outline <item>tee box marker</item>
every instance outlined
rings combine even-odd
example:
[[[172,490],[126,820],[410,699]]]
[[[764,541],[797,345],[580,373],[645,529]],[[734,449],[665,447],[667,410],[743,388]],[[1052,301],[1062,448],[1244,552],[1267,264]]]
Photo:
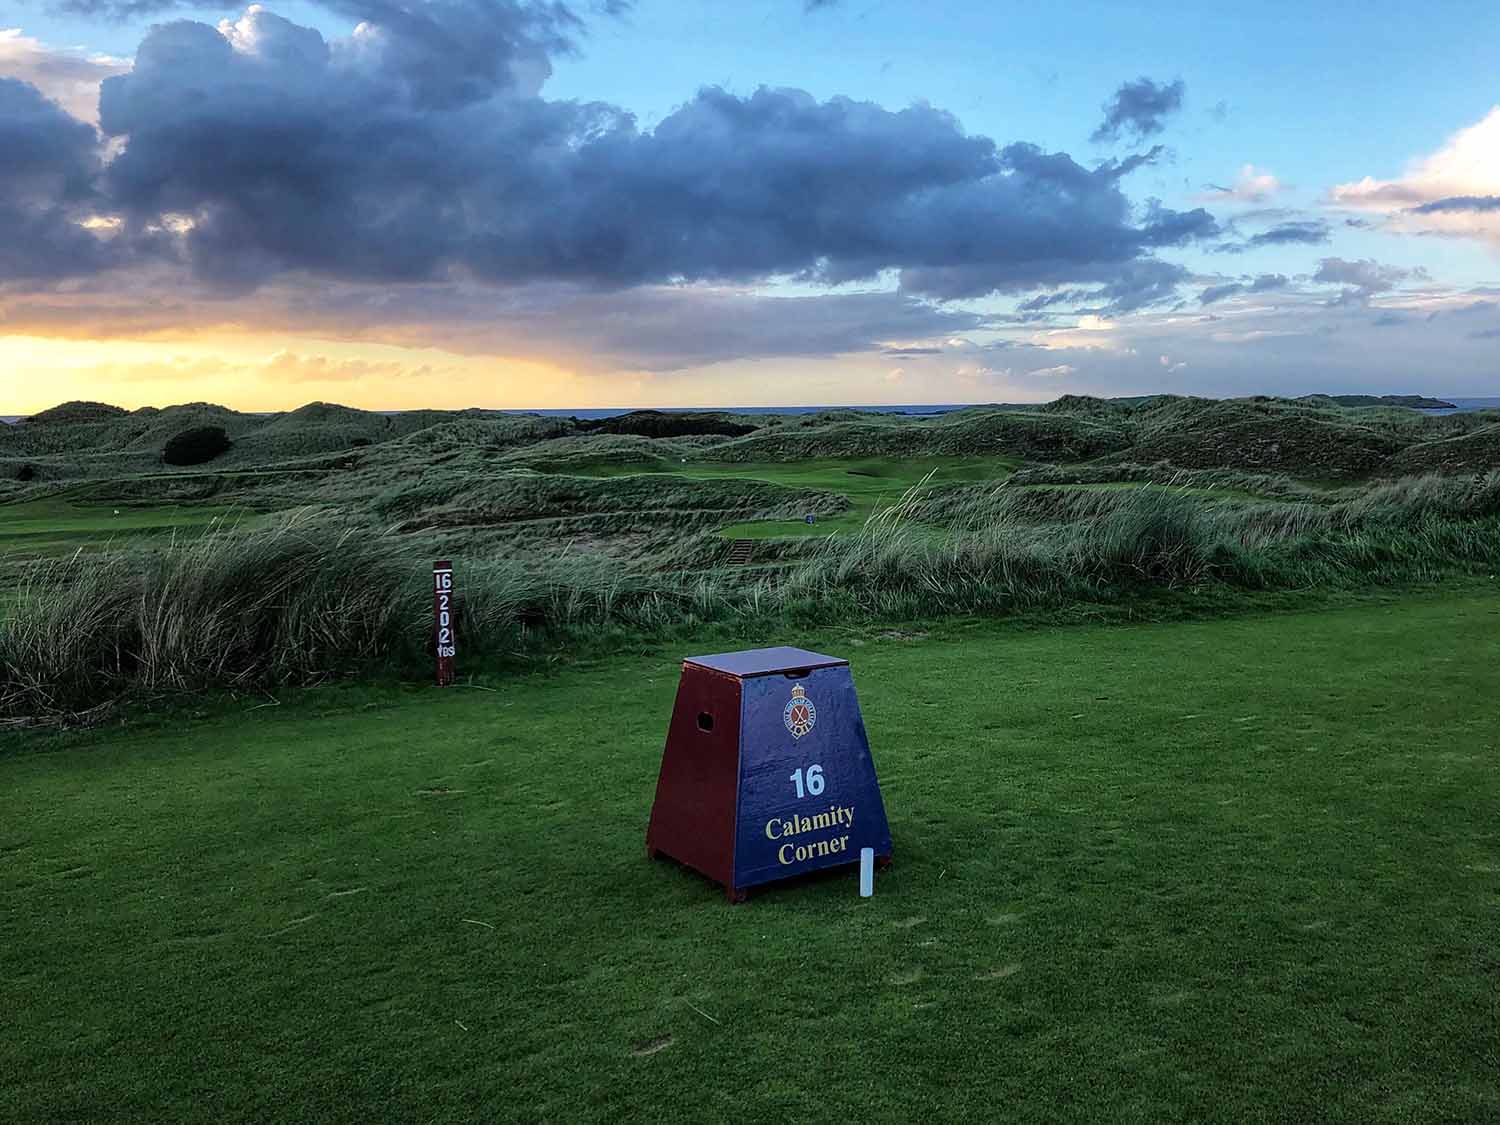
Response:
[[[839,865],[858,863],[862,848],[872,848],[883,865],[889,863],[893,846],[848,661],[788,646],[688,658],[684,661],[647,833],[647,855],[664,854],[722,884],[731,902],[743,901],[750,887]]]

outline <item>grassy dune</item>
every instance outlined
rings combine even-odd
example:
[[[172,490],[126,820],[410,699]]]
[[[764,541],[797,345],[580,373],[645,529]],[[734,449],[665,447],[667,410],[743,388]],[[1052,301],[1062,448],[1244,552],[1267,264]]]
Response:
[[[858,459],[829,459],[788,462],[740,462],[682,461],[661,474],[707,481],[754,479],[793,488],[819,491],[847,497],[849,504],[843,512],[810,525],[804,520],[760,520],[731,524],[719,532],[726,538],[816,537],[860,529],[870,517],[897,504],[908,489],[926,480],[936,487],[957,483],[1001,480],[1019,464],[1015,459],[994,457],[928,457],[905,459],[881,457]],[[617,466],[595,466],[593,473],[607,478],[630,474],[627,468]]]
[[[1341,590],[1492,574],[1500,557],[1500,473],[1487,466],[1495,418],[1479,415],[1428,416],[1389,406],[1341,407],[1326,399],[1217,401],[1165,397],[1135,400],[1065,399],[1037,408],[974,407],[936,418],[859,415],[736,416],[639,412],[600,423],[479,411],[378,414],[318,403],[276,416],[244,415],[206,404],[129,412],[98,404],[67,404],[0,432],[0,719],[63,719],[70,711],[159,691],[252,686],[418,667],[427,634],[424,577],[433,557],[455,558],[465,575],[464,635],[483,650],[535,657],[601,638],[620,646],[709,623],[904,618],[1142,602],[1188,590],[1202,607],[1264,589]],[[185,425],[220,424],[233,441],[227,453],[188,469],[162,465],[159,448]],[[227,512],[244,524],[199,546],[198,532]],[[756,539],[749,566],[729,566],[729,539]],[[1444,471],[1402,474],[1397,466],[1431,462]]]
[[[798,510],[840,498],[754,480],[710,481],[631,475],[608,481],[536,476],[521,480],[519,494],[544,496],[558,515],[539,519],[503,480],[407,487],[389,494],[385,529],[311,509],[145,548],[47,560],[26,568],[0,621],[0,719],[64,721],[71,712],[154,693],[309,682],[340,674],[417,669],[430,634],[429,568],[436,547],[463,567],[459,629],[470,652],[537,657],[585,643],[626,645],[702,626],[858,620],[891,622],[956,614],[990,615],[1138,602],[1146,612],[1161,597],[1187,597],[1204,613],[1264,590],[1344,590],[1492,576],[1500,559],[1500,476],[1475,484],[1436,476],[1378,485],[1323,503],[1206,498],[1169,488],[1073,489],[986,484],[910,490],[851,534],[781,541],[766,566],[722,566],[723,539],[709,530],[736,512],[771,503]],[[659,545],[629,564],[573,547],[572,528]],[[474,546],[473,535],[487,527],[530,528],[539,544],[530,555]],[[702,491],[740,495],[741,506],[700,508]],[[625,513],[607,510],[615,486],[634,499]]]
[[[1167,625],[1020,631],[962,621],[894,635],[870,630],[725,636],[724,647],[788,640],[851,656],[890,817],[897,863],[862,902],[851,873],[773,888],[734,908],[695,874],[643,857],[643,837],[680,650],[617,657],[476,689],[354,686],[245,697],[232,709],[131,730],[34,737],[0,752],[0,1011],[0,1120],[65,1120],[698,1120],[1331,1121],[1488,1120],[1500,1115],[1496,907],[1500,900],[1500,750],[1491,702],[1500,694],[1500,594],[1315,613]]]

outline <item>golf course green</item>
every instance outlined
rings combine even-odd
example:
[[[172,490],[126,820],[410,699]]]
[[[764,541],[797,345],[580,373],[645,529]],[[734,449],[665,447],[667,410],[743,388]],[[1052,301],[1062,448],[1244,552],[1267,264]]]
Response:
[[[896,631],[870,626],[791,637],[717,637],[719,649],[785,641],[851,658],[894,837],[895,865],[861,901],[853,870],[762,890],[738,908],[693,872],[644,857],[643,837],[680,658],[698,649],[658,648],[448,689],[353,682],[231,700],[111,729],[1,736],[0,749],[0,1120],[685,1120],[1335,1121],[1484,1120],[1500,1116],[1500,720],[1500,591],[1491,586],[1324,610],[1182,623],[1030,629],[961,619]]]
[[[197,505],[155,504],[116,506],[105,503],[74,503],[62,498],[4,505],[0,515],[0,564],[107,545],[123,546],[144,537],[199,530],[225,519],[244,520],[247,515],[228,509]]]

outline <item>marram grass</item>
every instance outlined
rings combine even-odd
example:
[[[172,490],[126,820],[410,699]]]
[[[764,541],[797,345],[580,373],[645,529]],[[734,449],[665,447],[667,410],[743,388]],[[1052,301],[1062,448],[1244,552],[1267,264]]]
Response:
[[[1345,589],[1437,578],[1450,573],[1493,573],[1500,556],[1500,474],[1469,478],[1418,477],[1378,484],[1322,504],[1283,499],[1222,503],[1189,486],[1083,491],[1003,484],[953,495],[920,483],[854,533],[792,545],[777,564],[764,568],[705,567],[703,542],[630,564],[564,548],[545,558],[462,557],[459,635],[466,654],[555,646],[586,633],[628,639],[718,623],[989,615],[1070,603],[1115,602],[1157,589]],[[430,629],[428,557],[417,553],[415,538],[338,522],[325,512],[305,508],[248,526],[226,523],[157,547],[75,555],[33,563],[0,619],[0,717],[65,715],[129,694],[303,683],[366,668],[412,674],[424,669]]]

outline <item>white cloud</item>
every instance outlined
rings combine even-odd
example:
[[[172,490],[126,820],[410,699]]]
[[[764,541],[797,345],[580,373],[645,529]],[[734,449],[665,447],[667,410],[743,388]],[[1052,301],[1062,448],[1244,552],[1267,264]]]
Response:
[[[97,124],[99,88],[105,78],[130,70],[129,61],[100,54],[89,54],[79,49],[50,48],[38,40],[22,34],[21,29],[0,29],[0,76],[16,78],[34,85],[46,96],[60,103],[67,112],[81,120]]]
[[[1076,373],[1077,368],[1069,363],[1052,366],[1033,370],[1027,373],[1034,377],[1065,377]]]
[[[981,363],[965,363],[953,368],[953,375],[958,378],[966,380],[975,380],[983,378],[1009,378],[1013,373],[1011,368],[1001,368]]]
[[[1234,202],[1251,203],[1262,203],[1286,188],[1273,173],[1258,169],[1252,164],[1246,163],[1241,169],[1233,185],[1229,187],[1210,185],[1211,190],[1198,197],[1198,201],[1224,203]]]
[[[1328,202],[1335,206],[1387,215],[1386,229],[1402,233],[1424,233],[1477,238],[1500,246],[1500,105],[1496,105],[1480,122],[1456,132],[1437,153],[1412,161],[1404,175],[1394,180],[1379,180],[1367,176],[1358,181],[1336,185],[1328,193]]]

